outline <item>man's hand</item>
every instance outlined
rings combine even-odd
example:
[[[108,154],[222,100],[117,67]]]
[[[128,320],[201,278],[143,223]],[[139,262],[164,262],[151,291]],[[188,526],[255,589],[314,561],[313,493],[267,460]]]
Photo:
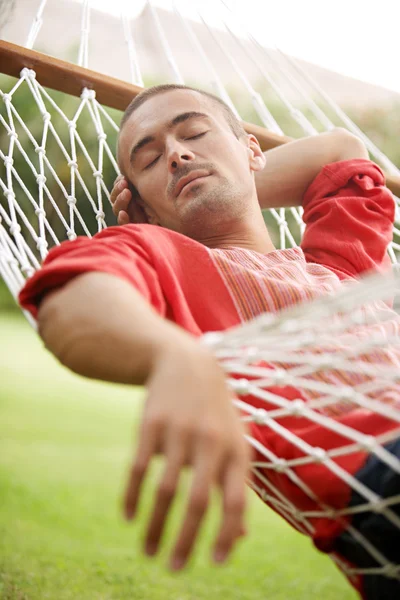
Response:
[[[186,464],[193,469],[193,480],[181,529],[171,559],[171,566],[176,569],[184,566],[191,552],[208,505],[212,488],[219,487],[222,493],[222,519],[214,550],[216,559],[220,561],[227,557],[236,539],[244,533],[245,481],[249,465],[248,447],[243,435],[243,427],[232,401],[232,395],[227,386],[224,373],[214,356],[192,336],[169,321],[159,316],[135,288],[127,281],[108,273],[93,272],[78,276],[64,286],[47,295],[41,303],[38,314],[39,331],[48,349],[66,366],[75,372],[88,377],[120,383],[146,386],[148,391],[137,451],[128,482],[125,501],[125,512],[128,519],[134,516],[145,476],[153,456],[161,451],[165,457],[165,469],[158,486],[146,538],[146,549],[149,554],[156,554],[168,513],[177,488],[181,471]]]
[[[249,450],[243,436],[244,430],[232,401],[222,370],[213,356],[191,339],[188,344],[178,347],[171,345],[158,359],[148,382],[148,396],[141,428],[137,454],[132,467],[125,497],[125,515],[130,520],[135,514],[143,482],[151,460],[157,452],[162,452],[165,457],[165,468],[157,489],[145,542],[145,550],[148,555],[156,554],[171,505],[177,491],[180,474],[185,464],[193,467],[192,483],[183,523],[171,556],[171,568],[177,570],[183,567],[190,556],[209,503],[211,491],[216,486],[221,487],[223,510],[222,522],[214,545],[214,560],[221,563],[227,558],[237,538],[244,534],[245,490],[245,480],[249,466]]]
[[[134,199],[127,179],[123,175],[119,175],[114,182],[114,185],[110,195],[110,199],[113,209],[114,214],[117,218],[118,225],[125,225],[131,223],[148,223],[147,218],[145,213],[137,200]]]

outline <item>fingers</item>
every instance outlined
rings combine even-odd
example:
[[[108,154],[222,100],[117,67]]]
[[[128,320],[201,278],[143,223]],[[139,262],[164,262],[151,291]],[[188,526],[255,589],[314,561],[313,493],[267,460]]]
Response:
[[[114,215],[116,216],[118,225],[126,225],[130,223],[148,223],[148,219],[146,213],[140,205],[136,198],[134,199],[127,180],[123,175],[119,175],[116,179],[110,195],[110,199]]]
[[[167,463],[156,494],[153,512],[149,524],[145,544],[145,550],[148,555],[152,555],[156,554],[165,525],[167,516],[173,500],[176,494],[180,472],[185,463],[187,442],[187,436],[181,434],[178,440],[176,435],[171,435],[166,445],[165,449],[166,459]]]
[[[128,183],[126,179],[123,175],[118,175],[113,184],[113,187],[110,194],[110,201],[113,206],[115,202],[118,195],[122,190],[127,188],[128,187]]]
[[[156,423],[149,423],[144,420],[141,432],[137,454],[131,469],[125,495],[124,510],[126,519],[133,519],[136,512],[142,484],[148,468],[150,461],[156,450],[160,436],[160,425]]]
[[[120,211],[124,211],[127,212],[129,204],[132,199],[132,195],[129,189],[123,187],[114,198],[113,206],[112,206],[114,214],[117,218]]]
[[[128,212],[129,205],[132,199],[132,194],[128,187],[128,183],[125,177],[120,174],[116,179],[112,190],[110,196],[113,212],[117,219],[118,225],[125,225],[130,222],[130,218]]]
[[[130,223],[130,219],[128,213],[122,210],[118,213],[117,220],[118,225],[126,225]]]
[[[184,567],[192,551],[202,522],[208,507],[211,488],[216,478],[216,474],[220,465],[220,458],[219,449],[211,443],[208,446],[201,444],[198,450],[194,465],[194,471],[192,487],[189,496],[189,500],[183,525],[171,557],[170,567],[174,570],[178,570]]]
[[[223,502],[223,520],[216,541],[214,548],[214,560],[217,562],[224,562],[230,553],[237,538],[245,535],[246,531],[244,520],[246,505],[245,487],[244,484],[247,471],[247,464],[236,460],[235,462],[231,462],[224,475],[222,484]]]

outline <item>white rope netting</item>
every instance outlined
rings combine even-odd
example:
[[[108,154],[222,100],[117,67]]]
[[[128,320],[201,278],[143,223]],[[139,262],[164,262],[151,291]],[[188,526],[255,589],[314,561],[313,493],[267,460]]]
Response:
[[[329,523],[341,523],[366,551],[374,570],[348,568],[342,562],[341,567],[349,576],[365,573],[389,575],[400,579],[400,564],[394,564],[363,535],[348,523],[349,516],[375,513],[386,519],[396,528],[399,540],[400,460],[383,446],[400,437],[400,321],[398,315],[384,302],[399,294],[400,274],[397,269],[392,276],[371,276],[361,284],[346,284],[338,294],[275,314],[266,314],[227,333],[211,333],[204,336],[204,343],[213,349],[226,371],[231,388],[237,397],[236,403],[246,423],[254,423],[267,430],[280,441],[264,447],[257,438],[247,437],[256,452],[251,485],[260,496],[298,530],[312,536],[324,519]],[[359,452],[373,455],[395,475],[397,492],[384,498],[348,472],[346,461]],[[359,501],[351,506],[335,507],[335,493],[327,503],[327,488],[332,484],[337,494],[340,481],[356,495]],[[321,447],[317,447],[306,440],[312,430],[320,432]],[[283,456],[272,450],[273,444],[287,448]],[[282,479],[286,479],[290,493],[282,495]],[[385,426],[371,427],[374,419]],[[311,478],[307,467],[316,469]],[[363,426],[359,427],[358,414],[363,419]],[[294,393],[289,400],[288,385]],[[356,427],[349,426],[350,421],[358,423]]]
[[[361,517],[376,514],[393,528],[400,541],[400,462],[390,447],[400,437],[400,343],[398,315],[388,307],[400,289],[400,277],[397,273],[371,277],[362,284],[345,284],[337,294],[276,314],[267,314],[233,331],[205,335],[203,342],[210,346],[225,368],[244,420],[270,432],[271,445],[262,445],[256,435],[247,437],[256,454],[251,485],[264,500],[298,530],[315,538],[322,526],[344,530],[363,552],[363,561],[354,569],[336,555],[332,556],[350,578],[363,574],[378,575],[400,581],[400,560],[363,530]],[[114,152],[120,112],[107,109],[97,101],[95,91],[84,88],[79,99],[43,88],[32,69],[23,68],[18,80],[6,76],[0,79],[0,272],[15,299],[24,283],[39,267],[51,247],[79,235],[91,236],[114,222],[109,200],[110,188],[118,170]],[[254,64],[304,136],[344,125],[364,140],[373,158],[394,176],[400,171],[293,59],[281,53],[270,54],[254,37],[237,34],[239,25],[226,2],[220,18],[227,35],[222,38],[204,18],[202,27],[237,75],[261,124],[277,133],[285,133],[246,74],[243,62],[245,57]],[[209,73],[209,89],[226,101],[237,114],[241,115],[214,64],[212,50],[200,40],[199,24],[185,19],[176,2],[172,13],[193,56]],[[277,244],[281,249],[297,245],[303,230],[300,208],[273,210],[265,217]],[[169,72],[164,81],[186,82],[156,9],[147,1],[149,17]],[[123,13],[120,20],[121,37],[126,47],[130,82],[140,86],[147,80],[140,66],[132,18]],[[354,457],[368,454],[377,461],[376,469],[395,482],[389,494],[373,488],[350,468]],[[90,67],[91,4],[83,0],[77,63],[84,68]],[[41,0],[26,39],[26,47],[34,48],[44,21],[48,2]],[[286,82],[298,95],[297,106],[275,77],[271,64],[278,65]],[[397,206],[394,239],[388,251],[394,264],[400,245],[399,211]],[[334,489],[347,491],[347,503],[339,502]],[[307,432],[319,430],[319,446]],[[316,482],[327,480],[325,492]]]

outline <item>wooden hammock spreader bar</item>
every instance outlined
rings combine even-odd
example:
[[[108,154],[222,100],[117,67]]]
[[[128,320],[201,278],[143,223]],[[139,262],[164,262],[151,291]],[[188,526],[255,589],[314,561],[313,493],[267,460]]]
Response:
[[[98,102],[109,107],[124,111],[132,99],[141,92],[143,88],[123,81],[73,64],[5,41],[0,39],[0,73],[19,78],[22,68],[28,68],[34,70],[41,85],[45,87],[79,97],[83,88],[95,89]],[[260,126],[243,122],[246,131],[255,135],[264,151],[268,150],[288,142],[293,138],[272,133]],[[400,197],[400,176],[386,174],[387,185],[396,196]]]

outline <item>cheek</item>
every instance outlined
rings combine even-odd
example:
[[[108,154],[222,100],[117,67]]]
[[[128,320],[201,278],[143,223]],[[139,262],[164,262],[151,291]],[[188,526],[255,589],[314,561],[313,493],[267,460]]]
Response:
[[[162,176],[155,171],[150,173],[147,173],[138,179],[138,183],[137,188],[139,195],[144,199],[142,200],[148,201],[152,204],[165,196],[165,185]]]
[[[137,186],[137,190],[140,196],[146,204],[154,210],[160,219],[170,218],[173,214],[174,210],[167,198],[166,190],[167,182],[161,173],[157,173],[155,170],[140,179]]]
[[[247,165],[245,155],[235,147],[231,140],[227,140],[226,142],[219,142],[211,147],[211,151],[221,165],[231,173],[242,174],[246,171]]]

